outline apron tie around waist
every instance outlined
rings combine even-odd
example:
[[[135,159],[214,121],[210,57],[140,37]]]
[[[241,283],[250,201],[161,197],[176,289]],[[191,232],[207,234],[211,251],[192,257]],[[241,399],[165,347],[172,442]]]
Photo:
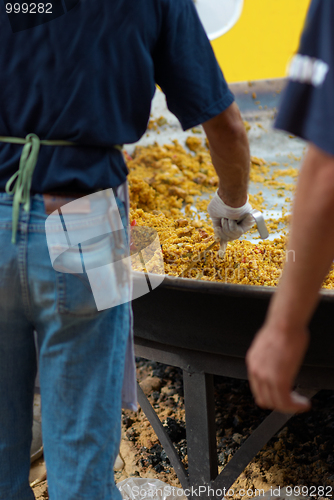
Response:
[[[0,136],[0,142],[19,144],[24,144],[20,159],[19,170],[13,174],[6,184],[5,190],[8,194],[13,195],[12,231],[12,243],[16,243],[16,236],[18,223],[20,204],[23,203],[23,207],[26,212],[29,212],[30,206],[30,191],[33,173],[38,159],[39,150],[41,145],[60,146],[79,146],[76,143],[64,140],[40,140],[36,134],[30,133],[24,138]],[[122,152],[122,146],[118,145],[112,146]]]

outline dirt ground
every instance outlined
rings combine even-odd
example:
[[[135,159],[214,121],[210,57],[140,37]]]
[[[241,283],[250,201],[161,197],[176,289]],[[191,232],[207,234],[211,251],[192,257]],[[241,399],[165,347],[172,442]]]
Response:
[[[297,486],[313,487],[316,497],[333,496],[334,480],[334,391],[321,391],[312,399],[312,409],[309,413],[293,417],[288,423],[251,462],[232,487],[236,493],[232,496],[235,500],[240,499],[239,490],[252,490],[256,495],[256,489],[267,491],[278,487]],[[238,448],[265,417],[269,413],[256,407],[254,403],[246,381],[216,377],[215,382],[217,441],[219,469],[220,472]],[[123,410],[122,421],[122,438],[120,452],[124,462],[123,469],[114,472],[116,483],[130,477],[156,478],[172,486],[181,486],[168,459],[144,413],[140,409],[137,413]],[[186,468],[187,466],[187,453],[182,376],[180,370],[160,364],[137,359],[137,375],[143,389],[165,427]],[[36,500],[47,500],[47,480],[33,487]],[[42,459],[33,464],[31,480],[42,477],[45,471],[45,465]]]

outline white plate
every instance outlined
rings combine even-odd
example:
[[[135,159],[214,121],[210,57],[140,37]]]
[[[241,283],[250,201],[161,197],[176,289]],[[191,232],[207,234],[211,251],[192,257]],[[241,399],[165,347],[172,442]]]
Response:
[[[194,0],[198,13],[209,39],[212,40],[221,36],[231,29],[239,19],[243,8],[243,0]]]

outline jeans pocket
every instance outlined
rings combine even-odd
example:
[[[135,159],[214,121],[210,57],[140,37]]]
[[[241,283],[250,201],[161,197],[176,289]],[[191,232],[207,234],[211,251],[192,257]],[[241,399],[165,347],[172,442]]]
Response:
[[[96,305],[89,281],[86,273],[78,274],[74,274],[57,272],[56,275],[57,297],[57,309],[60,314],[64,314],[78,316],[95,316],[99,312]]]
[[[63,314],[86,317],[96,315],[102,310],[124,302],[119,297],[122,293],[122,288],[124,284],[115,273],[112,263],[127,256],[127,231],[123,229],[104,234],[76,245],[61,254],[62,260],[62,265],[58,265],[58,270],[56,274],[57,300],[58,313]],[[126,225],[126,217],[123,203],[116,198],[118,208],[123,224]],[[130,283],[125,283],[127,288]],[[118,268],[123,266],[115,266]]]

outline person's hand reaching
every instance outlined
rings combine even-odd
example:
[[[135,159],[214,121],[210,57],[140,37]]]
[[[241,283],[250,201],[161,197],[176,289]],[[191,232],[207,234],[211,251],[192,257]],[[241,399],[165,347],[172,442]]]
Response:
[[[228,241],[232,241],[239,238],[242,234],[246,232],[254,225],[255,221],[251,213],[253,209],[248,200],[243,206],[236,208],[226,205],[220,197],[217,191],[208,206],[208,212],[212,220],[216,238],[220,240],[220,248],[218,252],[218,257],[223,258],[225,253]]]

